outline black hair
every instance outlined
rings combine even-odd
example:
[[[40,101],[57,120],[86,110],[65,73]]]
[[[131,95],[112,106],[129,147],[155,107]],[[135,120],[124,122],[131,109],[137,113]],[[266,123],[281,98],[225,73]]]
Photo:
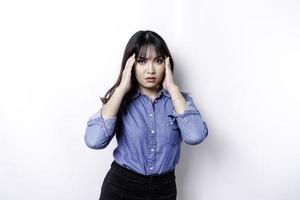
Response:
[[[169,60],[172,72],[173,72],[174,64],[172,57],[164,39],[160,35],[153,31],[147,30],[144,31],[140,30],[133,35],[129,40],[124,51],[123,58],[121,64],[120,72],[117,80],[115,84],[108,90],[104,96],[100,98],[103,104],[106,104],[112,95],[115,90],[119,85],[121,81],[122,77],[122,73],[125,67],[127,60],[131,56],[135,53],[135,58],[140,57],[146,57],[147,51],[149,45],[153,45],[157,56],[162,56],[165,60],[165,58],[169,57]],[[138,87],[138,83],[136,79],[134,70],[132,70],[132,74],[131,78],[132,84],[131,88],[127,94],[124,97],[122,101],[121,107],[125,106],[130,100],[132,96],[134,90]],[[162,89],[162,83],[159,88]]]

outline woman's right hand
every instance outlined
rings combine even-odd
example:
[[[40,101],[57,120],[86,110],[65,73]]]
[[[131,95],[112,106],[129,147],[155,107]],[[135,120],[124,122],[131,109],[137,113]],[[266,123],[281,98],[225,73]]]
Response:
[[[126,94],[129,91],[132,85],[131,80],[132,68],[135,62],[135,53],[127,59],[125,67],[122,73],[121,84],[120,82],[119,88],[121,88]]]

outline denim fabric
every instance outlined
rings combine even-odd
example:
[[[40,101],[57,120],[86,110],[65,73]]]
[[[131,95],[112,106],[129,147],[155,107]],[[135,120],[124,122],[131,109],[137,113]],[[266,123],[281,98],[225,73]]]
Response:
[[[186,106],[183,113],[176,113],[171,96],[167,90],[162,89],[157,97],[152,100],[138,88],[135,92],[128,106],[120,109],[118,116],[110,118],[104,119],[101,114],[102,108],[92,116],[88,120],[84,138],[86,145],[93,149],[104,149],[115,136],[118,144],[113,153],[114,159],[120,164],[128,169],[144,175],[157,174],[161,174],[174,169],[180,159],[181,142],[183,141],[188,144],[193,145],[199,144],[208,136],[208,128],[194,102],[190,93],[185,92],[181,92],[186,101]]]

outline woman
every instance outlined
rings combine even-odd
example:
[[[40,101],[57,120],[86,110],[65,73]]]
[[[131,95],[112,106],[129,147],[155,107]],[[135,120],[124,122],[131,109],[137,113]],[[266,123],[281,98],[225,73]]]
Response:
[[[102,108],[88,119],[84,140],[87,146],[93,149],[104,149],[115,135],[118,143],[113,153],[114,160],[111,164],[111,168],[105,176],[101,189],[100,200],[140,200],[144,199],[159,200],[175,200],[177,195],[175,176],[175,167],[179,161],[180,155],[180,147],[182,140],[188,144],[194,145],[202,142],[208,136],[208,129],[192,99],[189,93],[180,91],[173,78],[173,59],[163,38],[153,31],[137,31],[130,39],[125,49],[118,80],[102,99]]]

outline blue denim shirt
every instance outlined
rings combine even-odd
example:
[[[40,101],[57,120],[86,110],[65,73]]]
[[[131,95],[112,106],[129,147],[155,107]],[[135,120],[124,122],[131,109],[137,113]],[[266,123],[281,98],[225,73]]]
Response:
[[[182,140],[186,143],[192,145],[200,144],[208,135],[208,129],[206,124],[203,120],[199,111],[193,101],[191,94],[186,92],[181,92],[187,103],[183,114],[176,113],[170,94],[164,89],[160,90],[159,94],[153,102],[148,96],[144,95],[140,89],[136,89],[131,101],[125,110],[119,110],[121,118],[116,116],[103,120],[101,113],[102,108],[88,119],[84,139],[87,146],[93,149],[103,149],[109,144],[112,138],[116,135],[118,145],[113,152],[113,157],[117,163],[131,170],[144,175],[161,174],[174,169],[179,161],[181,144]]]

